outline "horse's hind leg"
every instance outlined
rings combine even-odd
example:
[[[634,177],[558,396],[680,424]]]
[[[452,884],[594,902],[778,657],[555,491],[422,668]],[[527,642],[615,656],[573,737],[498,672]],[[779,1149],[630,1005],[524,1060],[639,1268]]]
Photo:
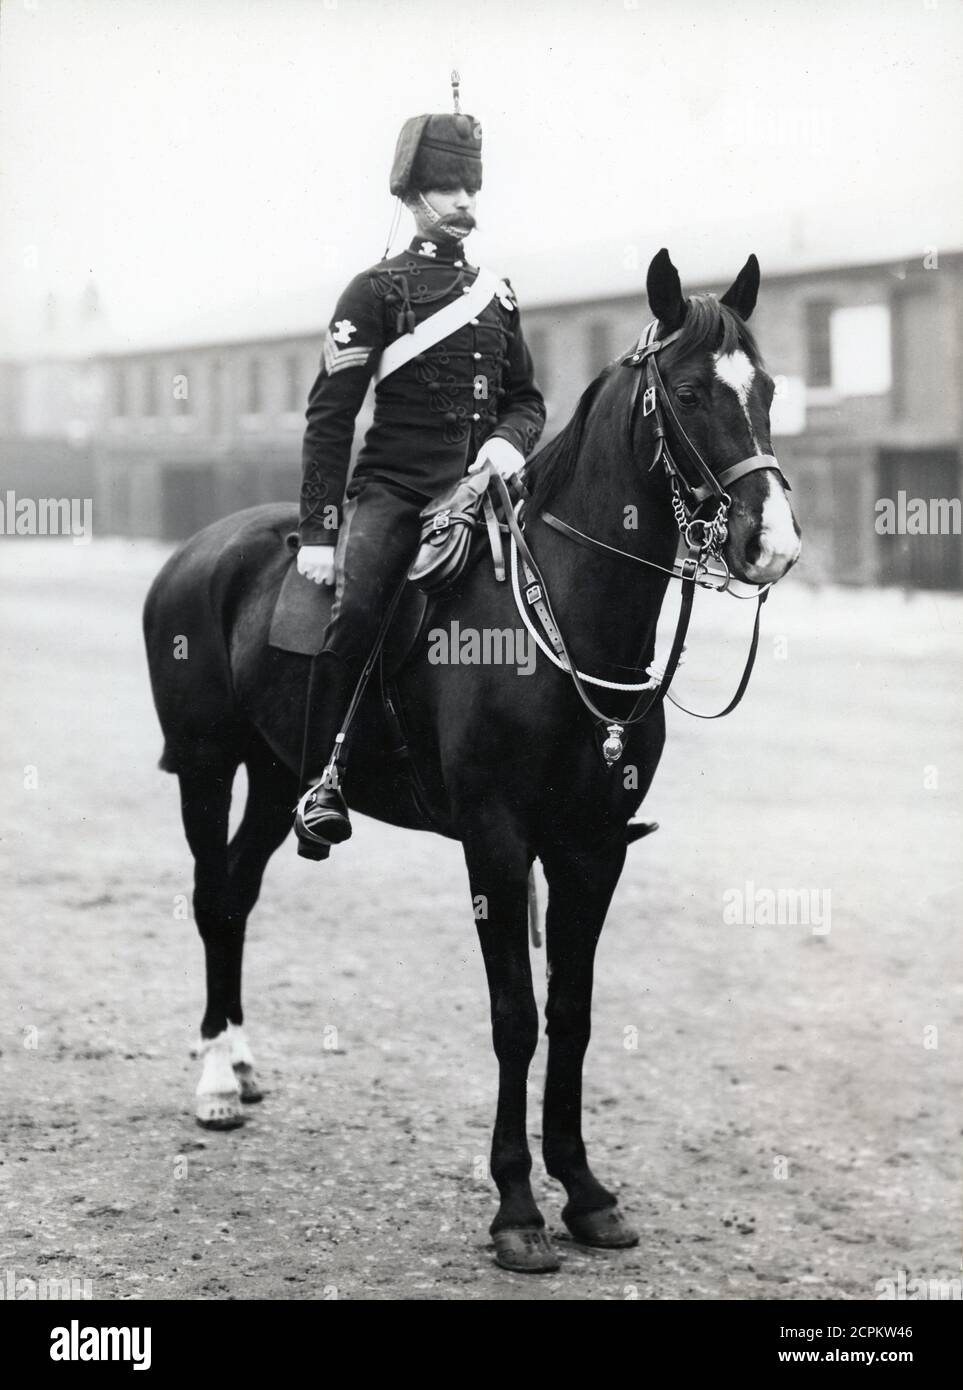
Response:
[[[240,990],[240,963],[244,926],[231,918],[228,902],[228,828],[232,785],[238,763],[226,754],[178,768],[184,829],[195,862],[193,903],[195,920],[205,948],[207,1001],[201,1028],[202,1074],[197,1090],[197,1121],[210,1128],[231,1128],[242,1123],[238,1085],[231,1062],[228,1022],[242,1022],[229,1016]]]
[[[248,794],[243,819],[228,848],[228,903],[230,920],[239,924],[236,940],[236,959],[232,956],[227,1005],[230,1058],[239,1089],[241,1102],[252,1103],[262,1098],[254,1070],[254,1060],[244,1033],[241,999],[242,959],[246,922],[258,899],[265,869],[271,857],[291,829],[298,788],[296,774],[276,760],[266,745],[259,739],[251,745],[245,759],[248,776]]]
[[[197,1090],[197,1119],[208,1128],[231,1128],[243,1123],[240,1102],[260,1099],[250,1051],[244,1036],[241,997],[242,962],[246,920],[256,901],[267,862],[290,828],[296,790],[294,775],[276,764],[260,740],[252,745],[246,757],[249,782],[245,813],[237,832],[228,846],[228,825],[232,786],[237,764],[227,757],[179,772],[184,827],[195,861],[194,913],[205,950],[207,1001],[201,1028],[202,1074]]]

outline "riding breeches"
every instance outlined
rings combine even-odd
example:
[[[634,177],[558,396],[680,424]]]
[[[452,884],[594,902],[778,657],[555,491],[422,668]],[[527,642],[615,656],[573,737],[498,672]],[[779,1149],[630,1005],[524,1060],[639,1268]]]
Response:
[[[313,662],[305,736],[302,775],[308,779],[319,775],[327,762],[356,687],[375,642],[384,617],[415,558],[420,540],[420,512],[425,500],[373,478],[346,501],[337,543],[335,565],[336,585],[335,598],[320,650]]]

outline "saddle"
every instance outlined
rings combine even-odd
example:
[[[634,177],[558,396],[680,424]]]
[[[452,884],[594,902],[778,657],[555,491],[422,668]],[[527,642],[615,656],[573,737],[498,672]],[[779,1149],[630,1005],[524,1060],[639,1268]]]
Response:
[[[503,582],[506,574],[500,525],[488,490],[492,475],[486,470],[463,478],[453,487],[422,510],[421,544],[385,641],[385,664],[388,670],[398,669],[414,642],[429,602],[449,591],[482,551],[476,543],[483,528],[489,540],[497,579]],[[320,649],[334,594],[299,575],[294,559],[298,546],[297,532],[286,536],[287,566],[275,606],[268,639],[270,647],[311,657]]]

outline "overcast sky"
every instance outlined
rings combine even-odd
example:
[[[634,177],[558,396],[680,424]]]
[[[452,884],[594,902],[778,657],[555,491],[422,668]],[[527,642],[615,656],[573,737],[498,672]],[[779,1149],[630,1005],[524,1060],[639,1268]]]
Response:
[[[398,127],[410,113],[449,109],[448,70],[461,69],[464,108],[483,120],[486,178],[471,258],[511,275],[524,303],[527,277],[542,295],[584,283],[622,285],[636,246],[642,267],[663,242],[689,277],[739,266],[750,248],[771,264],[909,253],[930,245],[963,245],[960,162],[963,10],[959,0],[512,0],[13,0],[3,0],[0,16],[1,351],[32,340],[51,291],[68,322],[89,275],[97,282],[114,341],[144,341],[167,325],[209,322],[226,305],[256,306],[303,294],[306,305],[381,255],[392,211],[386,180]],[[319,326],[332,306],[317,303]]]

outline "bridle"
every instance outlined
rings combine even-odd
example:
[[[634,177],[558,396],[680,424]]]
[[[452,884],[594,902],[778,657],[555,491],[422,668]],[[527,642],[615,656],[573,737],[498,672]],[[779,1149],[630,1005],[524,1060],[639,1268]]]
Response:
[[[683,654],[696,586],[730,593],[731,574],[720,550],[727,537],[731,498],[727,489],[737,480],[761,469],[774,469],[787,491],[791,488],[773,454],[756,454],[714,473],[688,435],[675,410],[658,366],[657,355],[680,337],[681,329],[658,339],[656,320],[645,328],[634,350],[619,360],[619,365],[637,370],[629,405],[628,428],[633,441],[640,394],[643,418],[652,416],[656,445],[650,470],[662,465],[670,487],[673,514],[687,554],[671,568],[593,538],[545,510],[540,518],[556,531],[585,547],[663,572],[681,583],[680,612],[668,658],[661,670],[650,664],[646,683],[622,686],[585,675],[575,668],[550,605],[545,583],[525,538],[520,521],[528,496],[515,508],[502,478],[494,474],[511,536],[513,553],[517,550],[525,580],[525,607],[519,602],[520,614],[534,637],[559,667],[568,673],[583,704],[605,730],[601,754],[609,767],[623,756],[625,729],[643,720],[664,698],[694,717],[713,719],[725,716],[738,706],[748,686],[758,647],[761,611],[772,583],[757,588],[757,607],[747,661],[735,694],[723,710],[711,715],[687,709],[672,697],[669,689]],[[585,683],[639,693],[629,716],[615,719],[599,710],[585,689]],[[526,606],[538,619],[552,649],[545,648],[526,613]],[[698,517],[699,510],[714,501],[716,513],[710,518]],[[710,567],[710,559],[722,562],[724,574]],[[673,455],[667,423],[680,458]],[[512,575],[515,582],[515,557],[512,553]]]
[[[662,463],[670,485],[674,516],[686,546],[717,556],[728,534],[728,514],[732,503],[728,488],[739,479],[753,472],[770,469],[777,473],[784,488],[792,489],[773,454],[754,454],[714,474],[689,436],[676,411],[658,366],[658,354],[677,340],[683,332],[681,328],[662,338],[657,338],[658,320],[653,320],[644,330],[635,349],[621,360],[620,364],[637,370],[629,405],[629,437],[634,439],[635,419],[641,392],[643,418],[652,415],[656,447],[650,470]],[[674,439],[690,471],[688,476],[671,452],[666,430],[666,418],[671,422]],[[710,520],[698,518],[697,512],[711,499],[717,503],[716,515]],[[641,389],[643,374],[645,378],[645,390]]]

